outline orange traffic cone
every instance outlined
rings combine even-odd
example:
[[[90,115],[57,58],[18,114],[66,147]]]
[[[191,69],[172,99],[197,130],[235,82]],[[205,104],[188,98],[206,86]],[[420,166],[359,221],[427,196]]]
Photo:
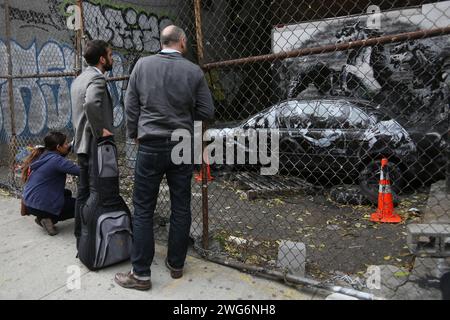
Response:
[[[207,181],[209,182],[213,180],[213,177],[211,176],[209,163],[208,159],[205,164],[206,166],[206,173]],[[201,183],[203,180],[203,167],[202,165],[199,172],[195,174],[195,181]]]
[[[381,168],[379,188],[378,203],[378,207],[377,212],[372,214],[370,220],[374,222],[395,223],[401,222],[401,217],[394,212],[393,199],[391,187],[387,165],[388,163],[388,159],[384,158],[381,161]]]

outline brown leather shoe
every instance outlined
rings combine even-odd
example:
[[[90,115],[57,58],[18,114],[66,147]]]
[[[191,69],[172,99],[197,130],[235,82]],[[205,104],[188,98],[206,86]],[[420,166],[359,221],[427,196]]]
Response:
[[[42,225],[39,218],[36,217],[34,221],[35,221],[35,223],[41,227],[42,227]]]
[[[24,216],[29,215],[26,211],[26,207],[23,200],[21,200],[21,209],[20,209],[21,211],[21,215]]]
[[[44,218],[42,219],[41,219],[40,223],[42,226],[47,232],[50,236],[53,236],[57,234],[58,233],[51,219],[49,218]]]
[[[134,276],[131,272],[125,273],[118,273],[116,274],[114,279],[116,283],[122,287],[131,289],[144,290],[148,290],[152,288],[151,280],[140,280],[134,277]]]
[[[170,266],[168,262],[168,260],[166,257],[165,263],[166,267],[170,270],[170,274],[173,279],[178,279],[182,277],[183,275],[183,269],[177,269]]]

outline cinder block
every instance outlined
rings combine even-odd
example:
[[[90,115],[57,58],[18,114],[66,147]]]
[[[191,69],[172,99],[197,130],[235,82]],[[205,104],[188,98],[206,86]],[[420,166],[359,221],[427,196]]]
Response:
[[[304,243],[298,242],[294,242],[286,240],[281,240],[278,251],[278,257],[277,266],[282,269],[287,271],[287,272],[301,277],[305,277],[306,257],[306,247]]]
[[[445,253],[447,255],[445,256],[450,256],[450,237],[448,236],[444,236],[442,237],[441,238],[441,252]]]
[[[411,252],[417,255],[435,257],[446,257],[450,256],[450,224],[411,224],[407,226],[407,244]]]

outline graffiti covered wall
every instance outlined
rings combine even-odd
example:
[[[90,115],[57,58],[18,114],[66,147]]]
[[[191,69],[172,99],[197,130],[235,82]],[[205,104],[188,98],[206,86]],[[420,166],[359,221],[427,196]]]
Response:
[[[68,8],[75,1],[59,0],[35,1],[10,0],[11,42],[11,55],[14,75],[28,75],[42,73],[56,73],[73,72],[75,59],[74,44],[75,32],[67,28]],[[83,1],[84,25],[87,38],[105,40],[113,45],[114,59],[115,63],[109,77],[128,75],[137,59],[142,56],[155,53],[160,50],[159,39],[160,30],[172,22],[170,15],[176,15],[176,4],[166,0],[164,6],[158,1],[99,1]],[[50,130],[61,130],[71,132],[71,109],[70,88],[74,77],[55,77],[53,78],[34,78],[14,79],[15,130],[18,137],[25,138],[40,137]],[[10,111],[8,101],[8,88],[6,79],[0,79],[0,138],[4,144],[11,134]],[[114,103],[114,124],[117,128],[123,125],[123,97],[126,87],[124,81],[109,82],[109,87]],[[7,75],[7,60],[5,34],[0,33],[0,75]],[[0,6],[0,17],[4,18],[4,6]]]
[[[21,136],[28,136],[39,135],[49,130],[56,130],[64,128],[71,129],[71,111],[70,88],[73,78],[68,76],[59,78],[39,78],[15,79],[13,89],[14,96],[16,135]],[[74,51],[71,46],[53,41],[49,41],[39,48],[35,41],[23,48],[18,42],[12,40],[11,45],[13,74],[61,73],[73,71],[74,63]],[[1,131],[3,136],[11,134],[9,108],[3,107],[8,105],[8,93],[6,79],[0,83],[0,98],[2,109],[0,120]],[[114,100],[116,117],[116,126],[120,125],[123,117],[120,104],[122,92],[122,81],[110,83],[110,90]],[[114,54],[115,65],[109,76],[123,75],[123,57],[119,54]],[[6,44],[0,40],[0,54],[4,60],[6,56]]]

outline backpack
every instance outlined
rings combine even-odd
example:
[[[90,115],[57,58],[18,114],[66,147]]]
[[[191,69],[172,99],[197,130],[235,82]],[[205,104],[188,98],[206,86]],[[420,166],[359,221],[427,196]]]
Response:
[[[85,204],[75,216],[75,223],[80,229],[77,236],[78,259],[90,270],[97,270],[129,259],[132,245],[132,231],[130,211],[119,193],[119,177],[116,147],[111,137],[99,139],[98,143],[92,143],[92,150],[89,160],[90,195]]]

